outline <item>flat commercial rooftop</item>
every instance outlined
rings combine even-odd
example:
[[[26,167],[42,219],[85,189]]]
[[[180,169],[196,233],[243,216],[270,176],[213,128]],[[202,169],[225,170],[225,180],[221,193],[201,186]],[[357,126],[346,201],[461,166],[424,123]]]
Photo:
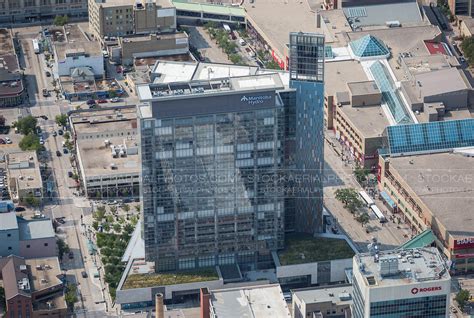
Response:
[[[141,3],[145,2],[144,1],[140,1],[120,0],[104,0],[99,4],[103,7],[127,6],[129,6],[133,5],[138,2]],[[173,3],[169,0],[149,0],[149,2],[154,2],[158,5],[162,7],[171,7]]]
[[[0,213],[0,230],[8,230],[17,229],[18,227],[18,223],[16,214],[13,212],[9,212],[7,213]]]
[[[366,27],[381,26],[386,27],[386,22],[391,21],[398,21],[403,26],[418,25],[424,23],[430,23],[422,21],[422,18],[419,7],[416,1],[411,2],[406,2],[375,5],[360,6],[354,7],[347,7],[343,8],[346,17],[352,21],[356,25],[363,28]]]
[[[9,29],[1,28],[0,31],[0,55],[5,54],[12,53],[14,52],[13,48],[13,44],[11,34]]]
[[[292,290],[293,296],[298,298],[306,304],[330,302],[336,305],[342,305],[346,304],[348,305],[352,303],[352,297],[353,289],[351,285],[346,285],[344,286],[324,287],[320,287],[316,288],[312,287],[309,288]]]
[[[357,128],[365,137],[376,137],[381,136],[385,128],[390,125],[389,121],[386,117],[382,108],[380,105],[368,106],[357,107],[353,107],[350,105],[344,105],[340,108],[343,113],[347,115],[353,126]]]
[[[434,154],[421,155],[406,157],[394,157],[390,158],[390,165],[403,179],[408,185],[426,205],[438,220],[450,233],[454,237],[458,236],[461,237],[472,236],[474,217],[472,210],[474,203],[474,157],[470,157],[454,153],[432,153]]]
[[[44,219],[42,220],[35,220],[21,221],[17,224],[19,225],[20,237],[21,240],[31,240],[45,238],[50,238],[55,236],[54,230],[50,219]]]
[[[211,291],[211,306],[214,312],[217,317],[235,318],[248,317],[260,317],[287,318],[291,317],[288,307],[284,299],[283,294],[279,285],[264,285],[245,288],[241,288],[217,290]]]
[[[37,156],[34,151],[29,151],[25,152],[8,153],[8,173],[10,180],[14,179],[17,184],[19,189],[23,190],[32,189],[38,189],[42,187],[42,181]]]
[[[447,268],[445,262],[436,248],[423,248],[393,251],[383,251],[378,253],[378,257],[375,257],[369,253],[358,254],[355,257],[360,269],[363,264],[363,270],[359,271],[366,278],[363,283],[369,287],[392,286],[398,286],[416,282],[433,282],[443,280],[449,280],[450,276]],[[390,259],[391,269],[391,275],[381,275],[381,264]]]
[[[403,80],[405,75],[402,69],[396,70],[400,67],[397,62],[399,54],[404,53],[409,53],[413,56],[424,56],[429,54],[428,50],[424,42],[426,40],[431,40],[441,38],[441,31],[437,26],[429,25],[424,26],[419,26],[395,28],[379,29],[367,31],[361,31],[346,33],[350,41],[354,41],[367,35],[371,35],[381,40],[386,46],[390,48],[391,58],[389,59],[389,63],[398,80]],[[408,33],[411,36],[407,36]]]
[[[455,68],[449,68],[421,74],[417,74],[415,78],[417,82],[420,86],[421,94],[424,96],[439,95],[453,92],[457,91],[466,90],[471,88],[467,79],[466,79],[461,75],[461,71]]]
[[[231,64],[211,63],[199,62],[195,63],[193,62],[158,60],[154,66],[152,72],[152,78],[154,78],[154,83],[158,84],[161,83],[186,82],[193,80],[210,80],[222,78],[236,77],[266,74],[278,74],[285,86],[289,86],[289,77],[288,72],[275,70],[265,69],[254,66],[243,66]]]
[[[248,1],[244,1],[244,7],[247,13],[247,19],[253,27],[259,30],[259,33],[262,33],[269,45],[276,50],[281,57],[284,57],[285,52],[289,39],[289,32],[323,32],[317,29],[316,20],[316,13],[312,12],[306,1],[294,0],[258,0],[251,3]]]
[[[359,62],[352,60],[347,60],[345,61],[340,61],[325,63],[325,70],[324,74],[325,78],[325,94],[329,96],[333,96],[337,92],[342,92],[348,90],[347,83],[354,82],[368,81],[368,78],[363,68]]]
[[[359,82],[353,82],[347,83],[349,90],[353,96],[372,94],[375,94],[380,93],[380,90],[374,81],[363,81]]]
[[[58,32],[65,33],[65,37],[59,37],[65,41],[54,42],[55,49],[57,55],[60,60],[64,60],[67,53],[78,53],[83,52],[92,56],[102,55],[102,52],[99,41],[90,40],[86,37],[77,24],[68,24],[63,30]]]
[[[25,260],[26,265],[30,267],[31,275],[31,285],[33,291],[39,291],[47,289],[51,287],[63,284],[59,277],[63,274],[60,268],[59,262],[57,257],[52,257],[50,258],[39,258],[29,259]]]
[[[191,96],[202,96],[218,94],[248,91],[252,89],[259,89],[263,90],[267,89],[282,90],[286,88],[279,73],[264,73],[256,75],[237,77],[223,78],[211,80],[199,80],[182,83],[166,83],[137,85],[137,94],[141,102],[146,101],[164,99],[175,98],[179,99],[188,98]]]
[[[138,175],[140,171],[141,167],[138,154],[128,154],[124,157],[113,158],[110,147],[105,145],[103,139],[78,139],[77,142],[79,152],[83,171],[86,178],[101,177],[109,175],[119,175],[123,174],[130,175]],[[107,140],[113,145],[120,145],[125,142],[133,147],[138,147],[138,141],[134,139],[127,140],[127,137],[112,137]]]

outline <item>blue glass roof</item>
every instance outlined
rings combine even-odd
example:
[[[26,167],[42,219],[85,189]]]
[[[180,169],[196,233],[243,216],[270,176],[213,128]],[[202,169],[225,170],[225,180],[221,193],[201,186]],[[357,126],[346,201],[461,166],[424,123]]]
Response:
[[[387,127],[387,131],[389,151],[392,154],[406,154],[419,152],[442,151],[463,147],[470,147],[474,146],[474,119],[464,119],[462,120],[456,120],[437,122],[391,126]]]
[[[332,47],[328,45],[326,45],[324,49],[325,57],[326,59],[330,59],[334,58],[334,53],[333,55]]]
[[[359,57],[385,56],[389,55],[390,52],[383,42],[377,38],[371,35],[367,35],[350,43],[349,44],[354,54]]]
[[[397,124],[405,124],[412,123],[413,121],[403,103],[396,88],[395,84],[391,78],[385,66],[381,62],[377,61],[370,66],[370,70],[372,74],[377,85],[382,93],[382,99],[387,105],[391,113]]]

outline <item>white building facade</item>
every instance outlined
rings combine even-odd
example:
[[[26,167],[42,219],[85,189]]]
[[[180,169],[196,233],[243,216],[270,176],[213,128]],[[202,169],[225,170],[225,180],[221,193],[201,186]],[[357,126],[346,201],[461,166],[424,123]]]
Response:
[[[426,248],[413,250],[386,252],[382,254],[357,254],[353,260],[353,303],[352,312],[354,318],[382,317],[386,318],[409,317],[444,318],[449,316],[450,291],[451,279],[445,264],[436,248]]]
[[[58,59],[58,76],[70,76],[73,69],[81,67],[89,67],[96,77],[100,77],[104,75],[104,59],[102,54],[94,55],[89,54],[83,51],[65,52],[65,59]]]

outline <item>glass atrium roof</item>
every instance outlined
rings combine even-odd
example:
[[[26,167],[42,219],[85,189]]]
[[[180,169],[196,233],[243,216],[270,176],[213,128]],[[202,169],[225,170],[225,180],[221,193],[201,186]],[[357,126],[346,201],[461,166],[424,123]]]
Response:
[[[390,154],[406,154],[410,153],[446,151],[454,148],[469,147],[474,146],[474,119],[464,119],[462,120],[455,120],[393,126],[387,127],[386,133],[388,137],[388,146]]]
[[[403,103],[396,88],[395,84],[391,78],[386,67],[379,61],[375,61],[370,67],[370,71],[372,74],[377,85],[382,93],[382,99],[387,105],[391,113],[397,124],[405,124],[412,123],[413,121]]]
[[[384,56],[388,57],[390,53],[388,49],[382,41],[375,37],[371,35],[367,35],[359,39],[353,41],[349,43],[351,49],[355,56],[360,58],[365,57],[369,57]]]

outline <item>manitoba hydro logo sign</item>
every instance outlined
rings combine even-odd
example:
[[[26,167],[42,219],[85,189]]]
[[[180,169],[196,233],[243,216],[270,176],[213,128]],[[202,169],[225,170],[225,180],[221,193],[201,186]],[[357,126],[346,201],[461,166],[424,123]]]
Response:
[[[252,96],[244,96],[246,95],[242,96],[240,100],[241,102],[245,102],[251,105],[263,104],[264,102],[272,99],[272,95],[268,95]]]

